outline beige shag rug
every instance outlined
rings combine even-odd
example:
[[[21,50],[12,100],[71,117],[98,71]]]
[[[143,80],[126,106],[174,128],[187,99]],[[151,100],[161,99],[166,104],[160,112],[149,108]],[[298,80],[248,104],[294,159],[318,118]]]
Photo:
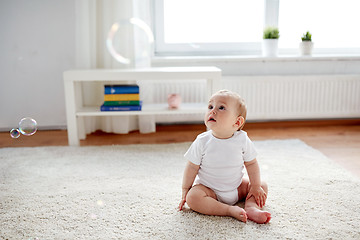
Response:
[[[0,239],[177,239],[360,239],[360,180],[328,159],[318,151],[298,140],[255,141],[259,154],[258,159],[261,165],[262,178],[267,181],[270,190],[266,209],[272,213],[272,219],[269,224],[261,225],[251,222],[243,223],[229,217],[204,216],[188,209],[177,213],[176,208],[180,200],[182,175],[186,160],[182,157],[191,143],[175,144],[81,147],[0,148]]]

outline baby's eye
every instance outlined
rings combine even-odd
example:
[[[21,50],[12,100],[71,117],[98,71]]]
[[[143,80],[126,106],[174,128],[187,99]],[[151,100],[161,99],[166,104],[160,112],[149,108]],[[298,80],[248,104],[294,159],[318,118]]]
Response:
[[[213,109],[213,107],[214,106],[210,105],[209,104],[208,109]]]
[[[220,106],[219,109],[220,110],[225,110],[225,107],[224,106]]]

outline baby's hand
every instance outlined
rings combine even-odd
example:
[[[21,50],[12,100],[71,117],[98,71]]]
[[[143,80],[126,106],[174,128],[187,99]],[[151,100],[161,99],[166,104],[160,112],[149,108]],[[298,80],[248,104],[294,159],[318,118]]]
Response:
[[[179,210],[177,211],[181,211],[182,210],[184,205],[186,201],[186,196],[189,190],[188,188],[183,188],[182,191],[182,200],[181,200],[179,205],[177,209]]]
[[[257,204],[261,209],[265,204],[267,198],[267,194],[266,193],[261,186],[251,186],[248,194],[246,200],[247,200],[253,196],[254,197]]]
[[[182,210],[184,205],[186,201],[185,199],[182,199],[177,209],[179,211],[181,211]]]

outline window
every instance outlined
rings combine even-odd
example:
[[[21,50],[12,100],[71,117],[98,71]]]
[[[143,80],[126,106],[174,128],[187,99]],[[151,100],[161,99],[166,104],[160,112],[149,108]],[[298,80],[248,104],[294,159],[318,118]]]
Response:
[[[279,46],[280,54],[291,54],[298,51],[298,47],[302,34],[309,30],[312,34],[315,46],[314,53],[360,53],[360,34],[355,25],[360,22],[360,15],[356,13],[360,7],[360,1],[355,0],[232,0],[154,0],[155,55],[261,55],[262,30],[266,26],[279,26],[280,33]]]
[[[312,34],[312,40],[316,49],[320,52],[345,52],[347,48],[349,53],[356,50],[356,48],[360,48],[360,33],[357,26],[360,22],[360,16],[358,12],[360,8],[360,1],[356,0],[281,0],[279,6],[279,28],[281,36],[279,40],[279,48],[297,48],[298,44],[301,39],[302,34],[309,30]]]
[[[187,54],[195,52],[205,54],[213,54],[219,52],[224,52],[231,54],[247,53],[260,50],[261,46],[262,31],[264,19],[264,0],[184,0],[180,1],[172,0],[155,0],[155,24],[156,52],[162,54],[170,53]]]

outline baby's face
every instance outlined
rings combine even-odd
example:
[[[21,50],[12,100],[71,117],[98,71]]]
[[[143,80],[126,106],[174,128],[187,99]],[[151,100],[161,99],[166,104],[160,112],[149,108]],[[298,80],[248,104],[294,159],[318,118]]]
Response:
[[[225,95],[215,95],[209,100],[208,109],[205,115],[204,121],[206,126],[213,131],[213,136],[220,138],[230,138],[239,127],[237,124],[239,117],[237,113],[237,105],[236,100],[232,97]]]

